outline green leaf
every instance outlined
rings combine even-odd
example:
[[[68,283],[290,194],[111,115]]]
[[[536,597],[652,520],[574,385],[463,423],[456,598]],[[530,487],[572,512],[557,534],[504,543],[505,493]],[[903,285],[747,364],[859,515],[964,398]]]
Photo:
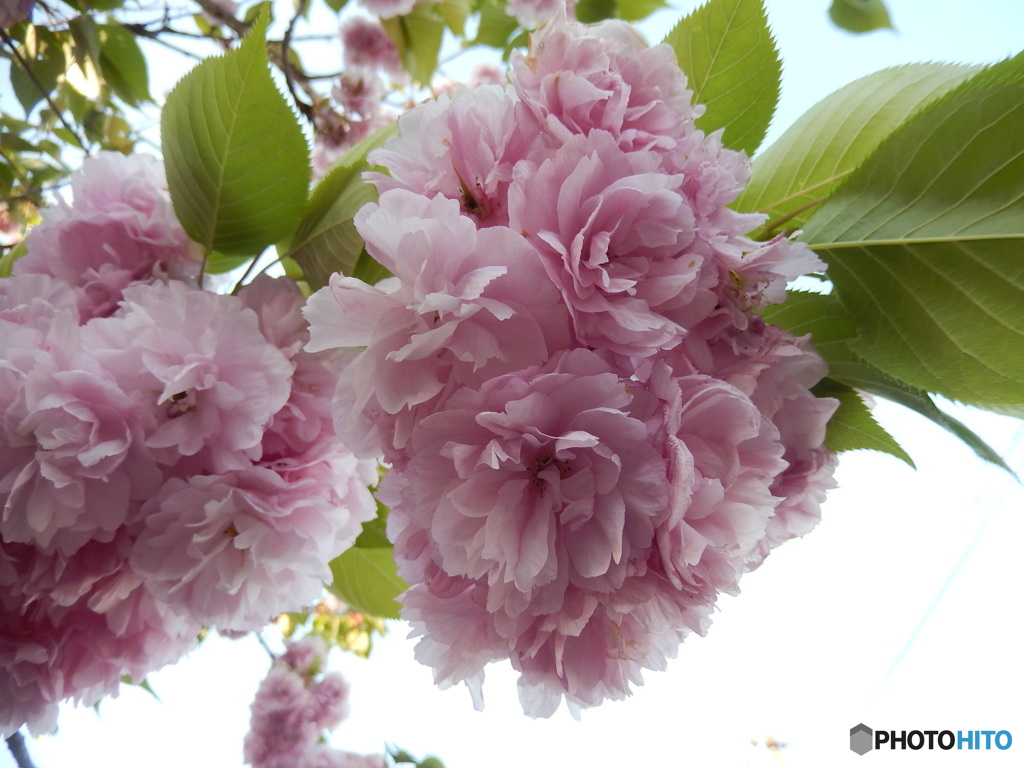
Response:
[[[765,319],[798,336],[811,333],[813,344],[829,365],[829,379],[852,388],[893,401],[919,413],[948,431],[966,444],[981,458],[1014,474],[999,454],[968,427],[939,409],[928,393],[893,378],[867,363],[852,350],[849,343],[855,335],[855,330],[837,296],[791,291],[783,304],[769,307],[764,311]]]
[[[617,7],[616,0],[581,0],[576,4],[575,13],[577,20],[583,23],[593,23],[616,17]]]
[[[908,121],[879,146],[807,223],[805,238],[830,266],[828,273],[857,333],[850,347],[868,363],[912,387],[984,407],[1024,404],[1024,242],[1024,81],[1024,54],[984,70]]]
[[[18,48],[24,62],[33,75],[34,79],[17,64],[12,61],[10,73],[11,86],[27,117],[34,107],[53,91],[58,81],[67,69],[63,40],[58,36],[43,27],[28,25],[26,31],[26,43]]]
[[[381,20],[382,25],[396,47],[402,64],[415,83],[427,86],[436,69],[445,27],[444,21],[435,11],[432,3],[419,3],[408,15]]]
[[[369,168],[365,160],[367,154],[397,131],[397,126],[391,125],[372,135],[351,149],[318,184],[312,193],[309,206],[286,249],[288,257],[299,263],[311,287],[315,289],[326,285],[333,273],[338,272],[353,276],[364,252],[364,243],[353,222],[356,213],[365,203],[377,200],[376,188],[361,179],[362,172]]]
[[[348,0],[325,0],[326,4],[334,11],[338,14],[344,8]]]
[[[664,40],[672,47],[694,93],[693,100],[706,105],[707,111],[695,124],[709,133],[725,127],[723,140],[727,146],[753,154],[765,137],[778,102],[781,77],[781,63],[761,0],[711,0],[680,21]]]
[[[391,547],[392,545],[386,534],[386,523],[389,509],[378,501],[377,506],[377,516],[372,520],[364,523],[361,531],[355,543],[357,547],[374,549]]]
[[[107,83],[122,100],[133,106],[152,101],[149,91],[147,62],[132,33],[119,25],[100,25],[98,32],[100,47],[100,62],[103,75]]]
[[[513,33],[519,28],[516,20],[505,12],[504,7],[500,7],[490,2],[486,2],[479,8],[479,19],[476,37],[472,42],[473,46],[481,45],[500,49],[504,49]]]
[[[855,33],[863,33],[885,28],[893,29],[888,10],[883,0],[834,0],[829,10],[829,15],[835,25],[843,29]]]
[[[6,278],[11,276],[14,262],[27,252],[24,239],[6,250],[0,257],[0,278]]]
[[[890,454],[902,460],[915,469],[916,467],[912,459],[893,437],[878,424],[864,400],[854,389],[826,378],[815,387],[814,394],[819,397],[832,397],[839,400],[839,406],[828,423],[825,444],[828,449],[837,453],[856,450],[872,450]]]
[[[333,584],[328,587],[330,591],[354,609],[377,617],[395,619],[399,617],[400,605],[395,599],[409,587],[398,575],[390,547],[373,548],[351,547],[329,563],[334,579]]]
[[[623,20],[632,21],[638,21],[646,18],[656,11],[670,6],[665,0],[618,0],[618,11],[617,16]]]
[[[472,10],[471,5],[471,0],[440,0],[437,4],[437,11],[444,21],[449,30],[455,35],[460,37],[464,35],[465,25],[466,20]]]
[[[266,16],[265,12],[238,49],[219,58],[207,59],[182,79],[168,96],[162,119],[163,152],[174,210],[189,236],[210,251],[217,250],[227,254],[255,254],[292,231],[305,209],[310,174],[308,148],[295,115],[275,86],[268,70],[265,46]]]
[[[916,112],[978,72],[981,68],[935,63],[909,65],[880,71],[846,85],[811,108],[776,141],[754,158],[752,179],[733,205],[737,210],[766,212],[771,218],[762,234],[767,236],[782,226],[791,231],[801,228],[817,208],[854,169],[894,130]]]
[[[206,272],[210,274],[221,274],[229,272],[249,262],[253,258],[249,255],[228,255],[215,251],[209,254],[206,264]]]

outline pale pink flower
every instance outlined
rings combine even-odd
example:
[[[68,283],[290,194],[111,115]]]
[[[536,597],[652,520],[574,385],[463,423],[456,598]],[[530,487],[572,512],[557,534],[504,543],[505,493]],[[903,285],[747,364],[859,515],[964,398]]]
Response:
[[[352,521],[348,510],[335,507],[328,493],[313,477],[303,476],[287,481],[277,473],[259,466],[247,470],[209,476],[192,476],[186,481],[172,477],[153,500],[144,507],[145,523],[132,552],[132,567],[143,576],[152,592],[183,613],[207,625],[236,629],[257,629],[281,612],[317,602],[324,582],[331,579],[328,562],[353,543],[362,520]]]
[[[143,421],[132,399],[95,359],[94,352],[84,344],[72,313],[65,312],[52,318],[45,332],[0,320],[7,342],[0,356],[0,404],[3,408],[0,460],[0,493],[5,501],[0,528],[4,541],[29,543],[50,551],[57,549],[68,555],[94,538],[108,542],[116,530],[128,521],[135,507],[158,488],[162,477],[144,442]],[[33,304],[37,309],[46,305],[42,298]]]
[[[692,143],[693,121],[704,110],[691,105],[691,96],[672,50],[667,44],[649,47],[628,23],[616,20],[586,26],[568,22],[560,9],[551,21],[532,36],[527,54],[516,51],[512,54],[512,80],[517,92],[542,129],[560,141],[598,129],[611,133],[624,150],[653,149],[669,154],[687,154]]]
[[[365,430],[355,423],[365,409],[402,419],[411,416],[413,409],[435,401],[454,387],[543,361],[551,352],[567,345],[567,320],[556,294],[526,241],[505,227],[477,229],[468,217],[461,216],[457,202],[438,196],[431,200],[401,189],[383,193],[378,204],[364,206],[355,219],[370,254],[396,276],[373,286],[337,275],[308,301],[305,311],[311,327],[310,351],[351,347],[366,347],[349,365],[335,398],[336,427],[341,435]],[[393,443],[397,448],[404,438],[396,434]],[[345,381],[355,389],[352,401]]]
[[[316,708],[312,719],[320,729],[332,730],[348,717],[350,712],[349,685],[339,672],[331,672],[323,676],[311,686],[310,691],[316,703]]]
[[[96,560],[97,551],[82,551],[70,558],[44,555],[34,548],[23,545],[0,543],[0,731],[6,736],[25,724],[34,733],[48,732],[55,728],[58,704],[66,698],[91,706],[104,696],[118,693],[123,675],[139,682],[154,670],[178,658],[194,645],[199,626],[182,619],[153,599],[113,550]],[[62,582],[70,571],[81,582],[89,582],[80,597],[69,596],[64,590],[41,591],[29,598],[19,591],[28,580],[41,587],[38,576],[42,568]],[[50,599],[62,595],[64,600]]]
[[[392,18],[398,16],[404,16],[410,13],[420,0],[360,0],[360,5],[370,12],[383,19]]]
[[[29,18],[33,9],[35,0],[3,0],[0,3],[0,28],[5,29]]]
[[[343,60],[346,68],[363,68],[371,70],[379,70],[397,79],[403,79],[405,75],[396,47],[378,20],[357,15],[348,17],[340,26],[340,35],[343,48]]]
[[[102,325],[90,324],[82,332],[104,337],[95,347],[107,346],[100,359],[124,390],[136,392],[141,408],[150,411],[146,444],[163,463],[174,464],[183,456],[193,456],[214,472],[243,467],[260,458],[265,427],[288,400],[293,364],[262,336],[256,314],[243,306],[237,297],[207,293],[173,281],[165,284],[137,285],[126,289],[122,311]]]
[[[31,230],[26,241],[27,253],[14,264],[14,274],[41,273],[58,277],[75,288],[83,318],[106,316],[113,312],[121,298],[121,291],[132,282],[166,276],[182,280],[195,280],[201,264],[200,247],[190,240],[174,215],[162,168],[156,159],[143,155],[124,156],[117,153],[102,153],[83,162],[83,170],[72,177],[73,203],[62,202],[43,211],[43,222]]]
[[[401,187],[431,198],[438,193],[460,203],[462,212],[469,215],[483,227],[507,224],[506,199],[514,165],[528,155],[538,140],[537,133],[524,127],[522,107],[509,87],[483,85],[473,90],[460,89],[424,103],[399,117],[399,133],[369,155],[370,163],[387,167],[388,175],[368,172],[367,177],[381,192]]]
[[[704,258],[690,249],[695,235],[695,216],[681,190],[682,176],[663,172],[658,154],[650,152],[624,152],[608,132],[595,130],[586,135],[572,136],[549,156],[538,162],[527,160],[517,164],[509,196],[510,228],[523,233],[541,256],[549,276],[558,287],[573,317],[576,334],[582,344],[630,355],[645,355],[677,345],[683,329],[656,311],[662,303],[679,301],[697,279]]]
[[[520,26],[525,29],[534,29],[538,26],[552,19],[560,9],[564,9],[571,15],[576,4],[575,0],[509,0],[505,9],[506,14],[515,18]]]
[[[303,677],[285,666],[274,665],[259,687],[251,706],[250,730],[244,739],[244,760],[254,768],[297,768],[318,736],[319,730],[313,719],[317,706],[313,696],[307,688]]]
[[[446,402],[445,409],[423,420],[408,446],[409,462],[385,475],[379,495],[391,508],[388,525],[401,575],[413,586],[403,598],[403,615],[422,636],[416,657],[434,667],[439,685],[467,682],[479,704],[479,685],[487,662],[508,658],[522,674],[519,691],[528,715],[549,716],[563,698],[574,708],[626,697],[645,669],[661,669],[689,631],[705,632],[718,592],[732,592],[779,502],[770,489],[786,466],[776,428],[742,392],[722,381],[700,374],[676,379],[666,365],[655,366],[647,381],[625,380],[595,353],[579,350],[555,357],[546,366],[489,380],[478,390],[462,389]]]
[[[474,90],[484,85],[505,86],[507,82],[507,74],[505,70],[497,65],[485,62],[481,62],[474,65],[471,69],[467,78],[466,85],[469,89]]]

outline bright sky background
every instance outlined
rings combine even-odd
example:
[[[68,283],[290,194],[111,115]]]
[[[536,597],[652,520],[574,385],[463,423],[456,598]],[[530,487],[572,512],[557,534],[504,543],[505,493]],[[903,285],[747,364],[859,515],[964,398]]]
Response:
[[[417,756],[434,753],[450,768],[665,766],[831,768],[848,765],[973,766],[1018,766],[1024,746],[1024,667],[1020,638],[1021,543],[1024,539],[1024,490],[1004,472],[984,464],[954,438],[917,415],[883,402],[876,414],[918,462],[917,472],[890,457],[869,453],[845,454],[818,530],[775,551],[760,570],[745,577],[741,597],[723,599],[708,637],[688,639],[667,672],[646,674],[647,683],[631,699],[587,711],[577,723],[563,711],[548,721],[531,721],[521,714],[510,669],[494,666],[488,673],[485,713],[476,713],[464,688],[436,691],[428,670],[416,664],[403,625],[395,622],[369,662],[339,654],[331,658],[352,684],[353,716],[334,734],[336,746],[369,753],[395,743]],[[88,767],[120,768],[241,767],[241,743],[247,729],[249,701],[267,669],[268,657],[254,640],[229,641],[214,637],[192,656],[149,678],[163,703],[138,690],[127,690],[98,711],[64,708],[58,734],[29,743],[38,768]],[[825,16],[829,0],[768,0],[769,14],[785,64],[782,102],[771,137],[775,136],[813,103],[852,79],[888,66],[915,61],[993,62],[1024,49],[1024,3],[1020,0],[889,0],[897,31],[855,37],[834,29]],[[1008,752],[896,752],[857,756],[848,750],[848,729],[861,721],[879,730],[1010,730],[1015,742]],[[1024,474],[1024,427],[1018,421],[966,409],[954,410]],[[645,29],[656,42],[695,1],[675,0],[677,11],[660,13]],[[768,737],[787,745],[777,754],[765,748]],[[0,768],[14,765],[3,749]]]

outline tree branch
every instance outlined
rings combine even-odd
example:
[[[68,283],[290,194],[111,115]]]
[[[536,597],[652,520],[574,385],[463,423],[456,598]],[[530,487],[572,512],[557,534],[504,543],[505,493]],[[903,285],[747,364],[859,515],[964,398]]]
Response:
[[[23,736],[20,731],[17,731],[5,740],[9,749],[16,762],[18,768],[36,768],[29,753]]]

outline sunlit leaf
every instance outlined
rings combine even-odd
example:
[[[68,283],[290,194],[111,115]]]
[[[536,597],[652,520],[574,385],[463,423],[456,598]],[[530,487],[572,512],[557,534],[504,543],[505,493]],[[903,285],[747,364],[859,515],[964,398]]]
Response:
[[[765,312],[766,320],[782,327],[794,335],[812,334],[812,343],[829,365],[829,379],[843,385],[890,400],[919,413],[960,439],[982,459],[1014,474],[1001,456],[979,436],[966,426],[940,409],[928,393],[896,379],[868,363],[850,348],[856,331],[837,296],[791,291],[784,304],[770,307]]]
[[[309,177],[308,149],[297,119],[270,76],[265,49],[266,13],[238,49],[218,58],[207,59],[186,76],[169,95],[162,119],[163,150],[170,192],[176,214],[189,235],[209,251],[216,250],[226,254],[255,254],[292,231],[305,207]]]
[[[980,68],[945,64],[911,64],[878,72],[850,83],[824,99],[805,113],[777,140],[754,157],[752,178],[733,206],[736,210],[765,212],[770,216],[769,227],[798,230],[837,186],[896,128],[923,107],[978,72]]]
[[[765,137],[778,102],[781,77],[781,63],[761,0],[711,0],[680,21],[663,41],[672,46],[694,96],[694,102],[706,105],[707,111],[697,122],[698,127],[708,132],[725,128],[723,142],[729,147],[753,154]]]
[[[829,15],[834,24],[842,29],[855,33],[864,33],[880,29],[893,28],[888,10],[883,0],[834,0],[829,9]]]
[[[839,400],[839,407],[828,423],[825,444],[828,449],[838,453],[857,450],[872,450],[891,454],[915,468],[913,460],[899,444],[875,419],[862,397],[853,389],[832,380],[826,379],[815,388],[815,394],[819,397],[832,397]]]
[[[128,104],[135,105],[152,100],[149,93],[148,72],[146,60],[135,39],[133,34],[119,25],[100,25],[98,33],[101,51],[100,60],[104,78],[117,95]]]
[[[446,22],[435,11],[432,3],[419,3],[408,15],[381,20],[385,30],[397,49],[402,65],[416,83],[423,85],[428,85],[436,69]]]
[[[629,21],[638,21],[646,18],[656,11],[670,6],[666,0],[618,0],[618,9],[617,16],[622,19]]]
[[[465,29],[465,22],[472,9],[472,5],[471,0],[440,0],[437,4],[437,10],[448,28],[454,35],[463,36]]]
[[[27,117],[33,108],[51,94],[67,68],[63,41],[56,35],[43,27],[29,25],[25,37],[31,37],[31,42],[18,47],[22,60],[19,64],[12,63],[10,73],[11,86]],[[24,71],[22,65],[26,66],[31,74]]]
[[[329,590],[351,607],[374,616],[394,619],[398,618],[401,606],[395,599],[409,586],[398,576],[390,547],[378,548],[351,547],[330,563],[334,580]]]
[[[913,387],[977,405],[1004,406],[1024,403],[1024,161],[1024,58],[1024,54],[978,74],[914,117],[886,139],[807,223],[805,237],[829,265],[828,273],[857,333],[849,346],[868,363]]]

